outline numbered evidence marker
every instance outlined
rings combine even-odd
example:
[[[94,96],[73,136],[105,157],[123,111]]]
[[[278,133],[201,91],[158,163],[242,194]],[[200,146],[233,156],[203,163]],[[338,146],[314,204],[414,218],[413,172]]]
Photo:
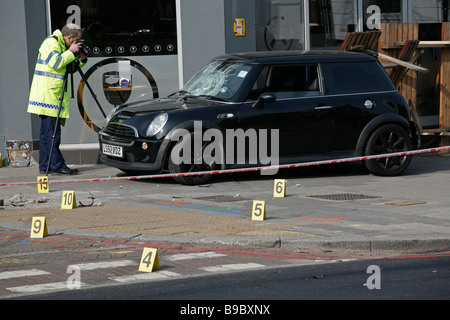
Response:
[[[46,218],[44,217],[33,217],[32,221],[32,225],[31,229],[30,238],[42,238],[48,235],[47,227],[46,222]]]
[[[155,269],[159,269],[159,261],[158,256],[157,249],[153,248],[144,248],[141,259],[139,267],[139,271],[146,272],[152,272],[154,268]]]
[[[61,206],[61,209],[70,209],[77,208],[76,201],[75,191],[63,191]]]
[[[284,179],[275,179],[274,182],[274,192],[273,196],[276,197],[285,197],[286,195],[286,180]]]
[[[255,200],[253,201],[252,214],[252,220],[265,220],[266,218],[266,214],[265,201],[261,200]]]
[[[38,183],[36,187],[38,193],[48,193],[49,191],[48,177],[46,176],[39,176],[38,175],[37,180]]]

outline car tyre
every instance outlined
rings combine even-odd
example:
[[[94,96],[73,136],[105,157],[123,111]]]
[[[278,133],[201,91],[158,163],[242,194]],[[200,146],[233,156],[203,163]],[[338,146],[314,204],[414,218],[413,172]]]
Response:
[[[169,155],[168,160],[168,169],[171,174],[187,173],[196,172],[211,171],[216,170],[217,164],[214,162],[210,163],[206,163],[203,158],[203,152],[205,148],[208,144],[208,142],[204,142],[202,146],[202,154],[195,154],[193,149],[193,143],[190,142],[194,141],[193,138],[193,133],[191,133],[191,137],[189,144],[191,145],[184,145],[190,140],[184,139],[178,141],[174,147],[179,147],[177,148],[183,150],[186,148],[191,148],[191,159],[190,163],[175,163],[172,158],[172,149]],[[177,182],[186,185],[200,185],[209,182],[212,177],[212,174],[203,174],[201,175],[176,176],[172,178]],[[195,163],[195,159],[200,159],[203,161],[200,163]]]
[[[413,149],[413,142],[408,132],[400,126],[393,124],[388,124],[376,129],[369,138],[366,145],[365,152],[366,156],[372,155],[393,153],[409,151]],[[404,156],[388,157],[379,159],[365,160],[366,168],[373,174],[381,176],[393,176],[398,175],[404,171],[410,164],[412,157],[411,155],[406,155]]]

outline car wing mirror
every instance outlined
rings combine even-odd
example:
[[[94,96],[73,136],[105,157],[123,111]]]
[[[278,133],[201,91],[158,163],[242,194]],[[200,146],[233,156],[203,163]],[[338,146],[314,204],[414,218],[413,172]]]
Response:
[[[266,103],[272,103],[276,101],[276,98],[274,94],[272,93],[264,93],[259,96],[258,100],[254,103],[252,107],[255,109],[262,109]]]

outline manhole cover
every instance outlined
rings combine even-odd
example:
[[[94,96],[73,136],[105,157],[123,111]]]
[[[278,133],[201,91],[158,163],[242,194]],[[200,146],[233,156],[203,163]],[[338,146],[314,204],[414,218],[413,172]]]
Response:
[[[380,198],[376,196],[371,196],[360,194],[342,193],[344,194],[333,194],[313,195],[309,196],[309,197],[321,199],[337,201],[348,201],[364,199],[367,199]]]
[[[213,196],[209,196],[193,198],[193,199],[200,200],[218,202],[231,202],[242,201],[251,200],[249,199],[238,196],[220,195],[215,195]]]

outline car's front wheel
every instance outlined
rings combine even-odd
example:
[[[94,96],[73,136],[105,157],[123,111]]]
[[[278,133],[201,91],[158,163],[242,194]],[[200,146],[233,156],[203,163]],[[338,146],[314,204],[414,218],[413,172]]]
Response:
[[[405,152],[413,149],[413,142],[408,132],[400,126],[393,124],[389,124],[381,127],[374,131],[367,141],[365,151],[365,155],[373,155]],[[365,160],[365,165],[370,172],[376,175],[385,176],[394,176],[403,172],[410,164],[412,157],[411,155],[401,155],[403,156],[385,157],[377,159]]]
[[[168,163],[168,169],[171,174],[205,172],[217,170],[218,165],[210,159],[208,162],[205,161],[203,152],[208,144],[208,142],[203,142],[201,151],[194,148],[193,137],[191,133],[190,138],[185,138],[176,143],[169,156]],[[199,185],[207,183],[211,178],[213,174],[194,174],[183,176],[183,175],[172,177],[176,182],[187,185]],[[184,152],[189,152],[189,155],[184,154]]]

